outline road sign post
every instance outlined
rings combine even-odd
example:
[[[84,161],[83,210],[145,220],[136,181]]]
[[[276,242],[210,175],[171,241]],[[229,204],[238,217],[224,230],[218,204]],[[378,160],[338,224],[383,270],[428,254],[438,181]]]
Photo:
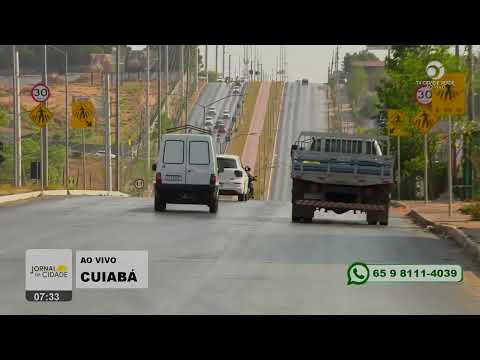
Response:
[[[387,113],[388,124],[387,125],[388,131],[390,136],[397,136],[397,190],[398,200],[402,199],[401,198],[401,167],[400,162],[401,158],[400,153],[400,136],[407,136],[406,125],[408,121],[407,115],[403,112],[399,110],[388,110]]]

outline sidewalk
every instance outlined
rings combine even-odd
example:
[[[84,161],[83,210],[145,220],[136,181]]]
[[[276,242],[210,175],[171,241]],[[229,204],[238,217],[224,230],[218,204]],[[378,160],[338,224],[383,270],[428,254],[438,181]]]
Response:
[[[452,217],[448,215],[448,201],[430,201],[426,205],[424,201],[397,201],[398,204],[404,206],[403,212],[408,216],[421,225],[431,227],[434,232],[446,234],[451,237],[470,252],[476,259],[480,260],[480,221],[470,221],[470,215],[461,214],[459,209],[467,203],[461,202],[455,202],[452,207]]]

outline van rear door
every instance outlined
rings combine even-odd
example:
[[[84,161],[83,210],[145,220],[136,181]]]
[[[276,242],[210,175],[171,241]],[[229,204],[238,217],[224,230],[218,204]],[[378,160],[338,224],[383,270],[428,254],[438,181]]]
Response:
[[[210,178],[214,168],[214,156],[210,142],[206,139],[199,138],[195,139],[187,139],[188,145],[187,149],[188,155],[188,162],[186,166],[187,170],[186,175],[186,183],[194,185],[206,185],[210,184]]]
[[[162,158],[162,168],[157,171],[161,171],[162,183],[167,184],[186,184],[186,159],[185,142],[183,139],[175,138],[167,138],[164,143]]]

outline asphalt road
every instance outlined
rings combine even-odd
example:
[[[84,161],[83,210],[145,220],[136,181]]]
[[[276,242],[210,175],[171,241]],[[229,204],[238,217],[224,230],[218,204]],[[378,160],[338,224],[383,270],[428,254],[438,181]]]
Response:
[[[198,103],[203,105],[207,105],[215,101],[228,96],[231,95],[231,86],[225,83],[215,82],[206,85],[199,98]],[[217,115],[214,119],[215,120],[222,117],[224,111],[229,111],[231,116],[235,115],[235,111],[238,101],[239,103],[241,97],[233,96],[222,100],[212,105],[216,107]],[[204,115],[202,107],[197,105],[193,107],[193,108],[189,115],[189,124],[203,128],[203,119]],[[225,125],[226,129],[231,128],[231,118],[225,121]],[[224,143],[224,135],[220,135],[220,142]]]
[[[296,140],[300,132],[304,130],[309,131],[328,131],[326,89],[324,85],[311,83],[307,86],[303,86],[297,82],[291,82],[286,85],[285,92],[282,116],[280,120],[280,126],[277,135],[276,149],[273,163],[274,171],[272,175],[270,200],[291,201],[290,155],[290,147]]]
[[[367,226],[361,215],[346,217],[330,215],[310,224],[294,224],[290,222],[290,204],[278,201],[263,202],[252,200],[247,202],[221,201],[218,214],[209,214],[206,206],[168,205],[166,213],[154,213],[151,199],[86,197],[56,198],[31,201],[19,205],[0,207],[0,227],[2,231],[0,247],[0,314],[467,314],[480,313],[477,282],[466,274],[464,284],[369,284],[356,287],[346,285],[347,264],[359,260],[374,263],[440,263],[463,264],[468,271],[474,270],[453,242],[438,238],[417,228],[407,220],[394,215],[389,227]],[[72,302],[62,303],[30,303],[25,301],[25,250],[32,248],[70,248],[74,250],[134,250],[145,249],[149,251],[149,288],[133,290],[104,289],[74,289]]]

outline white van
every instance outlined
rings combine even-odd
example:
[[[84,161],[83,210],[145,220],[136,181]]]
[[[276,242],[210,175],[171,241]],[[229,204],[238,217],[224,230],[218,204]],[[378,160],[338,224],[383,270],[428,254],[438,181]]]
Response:
[[[156,171],[155,196],[154,206],[156,211],[165,211],[167,203],[186,204],[201,204],[208,205],[211,213],[216,213],[218,209],[219,187],[219,180],[215,149],[210,135],[200,134],[163,134],[159,156],[156,163],[152,165],[152,170]]]

